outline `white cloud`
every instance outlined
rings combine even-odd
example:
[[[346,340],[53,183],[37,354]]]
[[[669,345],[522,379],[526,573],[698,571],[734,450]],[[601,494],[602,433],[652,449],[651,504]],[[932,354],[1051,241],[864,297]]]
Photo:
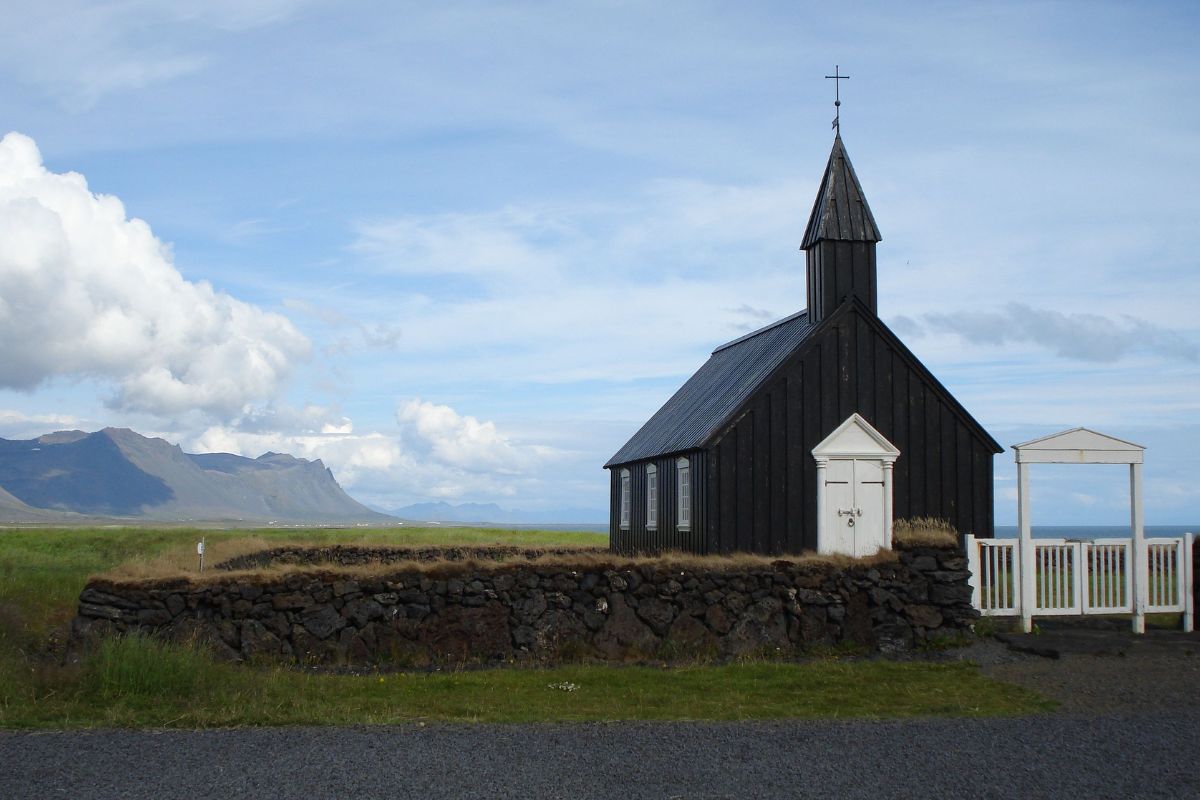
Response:
[[[480,421],[473,416],[459,414],[449,406],[413,399],[397,409],[397,417],[406,439],[429,453],[434,458],[446,464],[474,472],[488,471],[515,472],[528,461],[532,452],[520,450],[498,432],[492,421]]]
[[[172,264],[169,248],[157,239],[144,221],[126,218],[124,207],[115,196],[91,194],[82,175],[53,173],[44,169],[36,144],[26,136],[11,132],[0,141],[0,386],[30,390],[57,376],[98,378],[115,383],[111,406],[167,416],[197,409],[222,416],[234,415],[250,402],[275,396],[296,361],[309,357],[309,343],[286,318],[215,291],[207,282],[187,282]]]
[[[567,231],[547,215],[526,209],[505,209],[485,214],[445,214],[428,217],[408,216],[385,221],[365,222],[358,225],[358,238],[351,248],[382,268],[398,274],[421,276],[469,275],[489,283],[518,281],[523,284],[545,278],[560,266],[555,245],[559,245]]]
[[[228,452],[254,458],[268,451],[283,452],[309,459],[320,459],[334,474],[341,485],[360,499],[378,498],[393,506],[432,498],[492,501],[518,496],[541,482],[533,475],[541,462],[558,454],[550,447],[514,443],[498,431],[495,423],[460,414],[448,406],[413,400],[397,409],[400,431],[355,433],[352,421],[327,408],[311,405],[301,409],[273,407],[224,424],[213,425],[193,436],[165,437],[182,439],[188,452]]]
[[[80,418],[66,414],[30,414],[8,409],[0,409],[0,437],[12,439],[33,438],[52,431],[78,428],[82,424]]]
[[[5,10],[6,23],[0,31],[0,59],[26,82],[47,89],[68,107],[77,110],[89,108],[106,95],[120,90],[139,89],[198,72],[211,62],[203,46],[193,40],[196,33],[237,32],[275,23],[292,14],[306,0],[175,0],[165,3],[154,0],[128,0],[100,3],[83,0],[48,0],[37,3],[21,3]]]
[[[968,311],[923,314],[918,320],[903,316],[896,319],[896,331],[909,335],[922,335],[929,331],[955,334],[973,344],[995,346],[1011,343],[1031,343],[1046,349],[1061,357],[1096,362],[1112,362],[1132,353],[1146,353],[1164,358],[1193,362],[1200,360],[1200,346],[1183,332],[1164,327],[1129,315],[1114,317],[1090,313],[1066,313],[1056,310],[1034,308],[1021,303],[1009,303],[1000,311]]]

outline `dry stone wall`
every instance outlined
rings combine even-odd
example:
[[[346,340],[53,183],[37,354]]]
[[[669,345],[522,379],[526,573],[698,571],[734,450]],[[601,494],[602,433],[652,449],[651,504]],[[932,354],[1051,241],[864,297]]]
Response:
[[[215,565],[216,569],[229,571],[255,569],[277,565],[317,565],[362,566],[378,564],[394,564],[409,561],[425,562],[438,561],[466,561],[533,560],[545,556],[568,557],[572,555],[603,555],[608,553],[608,548],[595,547],[565,548],[538,548],[507,546],[469,546],[375,547],[344,545],[331,545],[319,547],[288,546],[268,549],[232,558]]]
[[[311,571],[252,577],[231,575],[225,580],[123,583],[94,580],[83,591],[72,634],[81,645],[108,634],[137,630],[179,638],[198,637],[227,659],[303,663],[416,666],[469,663],[554,662],[584,658],[617,661],[751,655],[797,655],[813,647],[848,643],[887,653],[902,652],[929,638],[964,633],[975,619],[965,560],[957,549],[919,548],[900,552],[894,562],[837,566],[824,563],[777,561],[767,566],[743,569],[669,568],[666,562],[631,566],[568,566],[517,562],[481,567],[476,563],[355,578],[343,573]]]

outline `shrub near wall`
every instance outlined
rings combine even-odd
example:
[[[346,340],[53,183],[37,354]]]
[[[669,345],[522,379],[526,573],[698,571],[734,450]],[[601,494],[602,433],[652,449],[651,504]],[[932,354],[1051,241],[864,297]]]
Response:
[[[405,666],[466,663],[549,662],[587,658],[614,661],[770,654],[793,655],[815,646],[849,643],[884,652],[905,651],[924,639],[963,633],[978,616],[971,605],[965,560],[957,549],[924,547],[899,552],[895,561],[843,564],[779,561],[748,568],[706,568],[693,560],[672,566],[668,560],[630,565],[512,563],[441,565],[430,571],[411,570],[360,576],[315,570],[285,574],[133,583],[93,580],[83,591],[72,634],[82,645],[106,634],[138,630],[180,638],[199,637],[228,659],[340,664],[390,663]]]

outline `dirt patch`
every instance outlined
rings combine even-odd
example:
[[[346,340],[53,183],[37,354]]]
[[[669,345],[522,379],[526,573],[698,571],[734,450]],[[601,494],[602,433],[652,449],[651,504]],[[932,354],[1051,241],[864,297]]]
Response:
[[[1109,633],[1102,644],[1091,631],[1072,639],[1069,635],[1059,634],[1056,642],[1047,641],[1044,651],[1057,657],[1015,651],[1006,643],[991,638],[946,654],[949,658],[971,661],[980,665],[982,673],[993,679],[1020,686],[1059,703],[1061,711],[1071,713],[1149,713],[1200,708],[1200,637],[1176,632],[1154,631],[1139,638],[1129,634]]]

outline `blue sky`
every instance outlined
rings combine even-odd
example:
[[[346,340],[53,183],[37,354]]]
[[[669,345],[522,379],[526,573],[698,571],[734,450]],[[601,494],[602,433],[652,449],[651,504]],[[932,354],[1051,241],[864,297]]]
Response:
[[[282,451],[323,459],[353,495],[382,509],[439,498],[603,519],[608,485],[601,465],[720,343],[804,305],[804,266],[798,244],[831,142],[833,64],[852,76],[843,86],[843,135],[879,224],[880,315],[1004,445],[1080,424],[1147,445],[1146,504],[1150,524],[1200,522],[1200,494],[1190,469],[1200,438],[1200,274],[1194,238],[1200,211],[1200,11],[1191,3],[662,3],[130,2],[9,4],[0,38],[0,104],[8,137],[0,154],[0,437],[28,436],[63,427],[129,426],[197,450]],[[1121,523],[1127,516],[1125,476],[1103,467],[1035,473],[1034,520],[1049,523]],[[997,457],[997,523],[1014,520],[1012,454]]]

